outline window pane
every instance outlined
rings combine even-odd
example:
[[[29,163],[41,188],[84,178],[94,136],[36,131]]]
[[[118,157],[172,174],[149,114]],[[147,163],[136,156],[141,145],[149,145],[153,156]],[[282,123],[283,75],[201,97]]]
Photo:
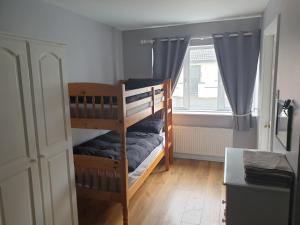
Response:
[[[190,64],[190,86],[189,84],[190,90],[190,110],[217,110],[218,86],[218,65],[214,62],[200,62],[197,64]]]
[[[213,45],[207,45],[209,46],[204,46],[190,47],[190,57],[189,84],[189,103],[190,101],[189,110],[207,111],[205,110],[214,111],[219,110],[218,104],[220,96],[219,89],[219,82],[218,78],[219,74],[219,70]]]
[[[184,106],[183,100],[184,92],[184,75],[183,73],[184,69],[182,69],[178,80],[177,84],[173,93],[173,103],[176,108],[183,108]]]

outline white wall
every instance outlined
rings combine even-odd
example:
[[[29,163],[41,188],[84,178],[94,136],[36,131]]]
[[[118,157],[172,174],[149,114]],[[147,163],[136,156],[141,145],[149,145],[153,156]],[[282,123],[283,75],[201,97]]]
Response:
[[[299,90],[300,84],[300,28],[299,24],[300,18],[300,0],[271,0],[268,5],[264,14],[263,25],[264,29],[279,14],[281,15],[279,49],[277,83],[277,87],[280,91],[280,98],[285,100],[289,98],[295,100],[295,109],[292,128],[292,137],[291,152],[286,152],[284,148],[279,144],[276,138],[274,138],[274,147],[276,151],[287,153],[287,157],[293,168],[296,173],[296,179],[293,214],[293,225],[297,225],[300,224],[300,178],[299,174],[300,170],[299,165],[299,146],[300,124],[300,94]]]
[[[193,37],[210,36],[217,33],[252,30],[261,28],[261,18],[249,18],[251,19],[246,19],[222,21],[185,25],[165,27],[160,28],[142,29],[126,31],[123,32],[123,37],[124,73],[126,78],[144,78],[152,76],[152,45],[141,45],[140,40],[144,40],[152,39],[156,37],[166,37],[190,35]],[[174,115],[174,125],[192,126],[211,127],[220,127],[229,129],[233,127],[231,116],[221,115],[201,115]],[[242,132],[234,131],[233,140],[233,147],[253,148],[257,148],[257,125],[256,118],[253,118],[253,128],[249,131]]]
[[[62,9],[39,0],[0,0],[0,32],[7,32],[32,38],[57,42],[62,42],[67,44],[67,64],[68,76],[67,80],[71,82],[95,82],[112,83],[117,79],[123,79],[122,46],[122,35],[121,31],[86,18],[69,11]],[[79,143],[98,134],[98,131],[77,130],[73,129],[73,140],[74,144]]]

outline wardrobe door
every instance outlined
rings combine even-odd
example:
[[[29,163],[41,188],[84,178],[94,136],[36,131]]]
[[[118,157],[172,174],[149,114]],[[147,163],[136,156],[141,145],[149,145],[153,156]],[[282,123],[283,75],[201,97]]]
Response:
[[[39,225],[43,224],[42,202],[40,188],[35,136],[29,73],[27,56],[26,41],[15,40],[0,35],[0,99],[1,103],[0,116],[0,218],[0,225]]]
[[[30,47],[34,92],[36,120],[38,135],[38,149],[41,167],[41,174],[43,197],[46,225],[72,225],[77,224],[77,211],[73,159],[71,138],[69,109],[67,93],[67,85],[64,79],[65,74],[64,63],[64,47],[40,42],[31,42]]]

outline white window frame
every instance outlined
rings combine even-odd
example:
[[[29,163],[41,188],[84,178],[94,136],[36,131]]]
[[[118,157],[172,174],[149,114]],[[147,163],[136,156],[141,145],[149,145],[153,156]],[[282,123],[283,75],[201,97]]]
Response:
[[[190,45],[187,50],[186,55],[183,62],[183,68],[182,66],[184,76],[183,79],[184,86],[183,91],[183,107],[175,107],[174,105],[174,111],[177,112],[203,112],[226,113],[230,113],[232,112],[231,108],[225,108],[225,102],[224,98],[225,92],[223,85],[219,85],[221,84],[221,78],[219,73],[218,82],[218,96],[217,101],[218,109],[216,110],[203,109],[195,110],[190,109],[189,87],[190,86],[189,81],[190,83],[189,75],[190,77],[189,71],[190,63],[190,59],[189,54],[190,56],[190,51],[196,48],[199,48],[207,46],[212,46],[213,48],[213,44],[203,44],[201,45]],[[219,107],[221,105],[224,107]]]
[[[182,67],[184,75],[189,74],[186,76],[184,76],[183,80],[184,84],[183,93],[183,107],[175,107],[175,105],[173,105],[173,111],[176,113],[198,113],[203,114],[201,113],[214,114],[231,114],[232,112],[231,108],[225,107],[225,102],[224,95],[226,95],[223,84],[222,85],[221,79],[222,79],[219,72],[218,83],[218,87],[217,110],[213,110],[205,109],[194,110],[190,109],[189,86],[189,75],[190,57],[189,57],[191,49],[203,46],[212,46],[214,47],[212,42],[206,42],[200,41],[200,43],[198,42],[194,43],[192,42],[188,48],[183,63],[183,67]],[[252,110],[252,115],[257,115],[258,109],[258,89],[259,83],[258,85],[259,70],[260,66],[258,63],[256,81],[253,95]]]

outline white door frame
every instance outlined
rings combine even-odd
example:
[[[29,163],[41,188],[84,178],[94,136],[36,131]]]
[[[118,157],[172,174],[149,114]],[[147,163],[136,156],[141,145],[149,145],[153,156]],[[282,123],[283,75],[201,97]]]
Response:
[[[275,116],[276,88],[278,56],[279,34],[280,16],[277,16],[269,26],[264,30],[263,35],[262,67],[260,80],[259,103],[259,115],[258,148],[262,150],[272,151],[273,147],[273,140],[275,132]]]

